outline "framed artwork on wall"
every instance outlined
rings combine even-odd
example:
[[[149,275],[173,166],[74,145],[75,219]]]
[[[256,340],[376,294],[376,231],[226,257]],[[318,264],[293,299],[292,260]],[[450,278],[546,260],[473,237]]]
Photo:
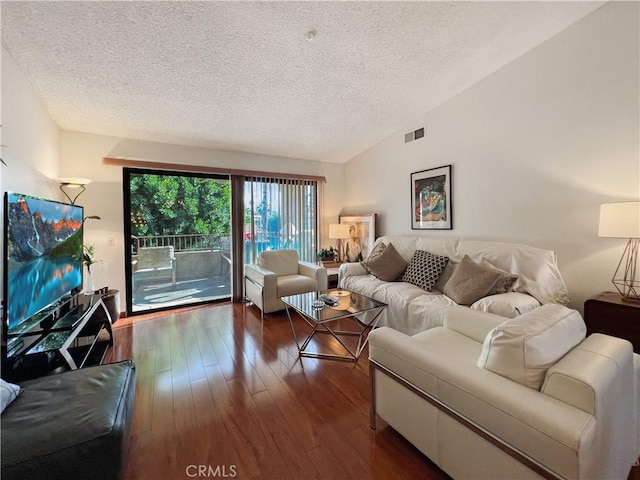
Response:
[[[349,237],[343,243],[344,249],[343,262],[359,262],[367,258],[373,247],[376,236],[375,226],[376,214],[363,214],[359,215],[339,215],[339,224],[349,224]]]
[[[411,203],[412,229],[441,229],[448,230],[452,229],[452,205],[451,186],[452,182],[451,171],[451,165],[448,165],[432,169],[411,173]]]

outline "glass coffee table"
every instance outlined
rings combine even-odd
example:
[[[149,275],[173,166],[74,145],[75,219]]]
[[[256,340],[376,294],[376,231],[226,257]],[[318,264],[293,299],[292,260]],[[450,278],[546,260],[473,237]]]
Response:
[[[357,361],[363,350],[368,340],[368,333],[377,326],[381,313],[388,305],[362,295],[344,290],[333,289],[321,292],[312,292],[282,297],[281,299],[285,305],[292,332],[301,357],[322,358],[353,361]],[[312,338],[319,333],[326,333],[331,335],[344,349],[347,353],[343,355],[313,352],[306,350]],[[312,327],[312,331],[301,344],[298,340],[291,316],[290,309],[294,311]],[[315,306],[321,294],[329,294],[338,298],[338,303],[333,306],[325,304],[319,307]],[[350,319],[356,330],[340,330],[332,328],[340,319]],[[347,345],[341,337],[357,335],[358,341],[355,351]],[[359,320],[356,316],[361,316],[364,320]]]

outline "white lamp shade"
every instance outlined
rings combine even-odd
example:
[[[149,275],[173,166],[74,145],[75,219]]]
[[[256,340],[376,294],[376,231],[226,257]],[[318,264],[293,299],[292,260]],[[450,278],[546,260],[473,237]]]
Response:
[[[90,179],[82,178],[61,177],[63,178],[57,178],[57,180],[61,185],[72,188],[79,188],[88,185],[91,181]]]
[[[629,238],[640,238],[640,202],[621,202],[617,203],[602,204],[600,211],[599,236],[604,237]]]
[[[349,225],[345,224],[330,224],[329,229],[329,239],[344,239],[350,237],[349,230]]]

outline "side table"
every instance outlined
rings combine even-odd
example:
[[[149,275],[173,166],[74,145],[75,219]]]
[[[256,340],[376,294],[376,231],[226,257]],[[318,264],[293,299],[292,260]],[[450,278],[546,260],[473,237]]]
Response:
[[[640,303],[629,302],[622,299],[620,293],[604,292],[588,299],[584,305],[584,318],[587,329],[587,335],[594,333],[601,333],[625,339],[631,342],[635,353],[640,353]]]
[[[327,268],[328,288],[330,289],[337,288],[338,284],[338,280],[339,268]]]

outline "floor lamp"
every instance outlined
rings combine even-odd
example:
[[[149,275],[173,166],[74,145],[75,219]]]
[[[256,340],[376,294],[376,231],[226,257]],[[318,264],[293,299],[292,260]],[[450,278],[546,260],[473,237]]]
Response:
[[[628,239],[627,244],[613,277],[612,282],[622,296],[623,300],[631,302],[640,302],[640,210],[640,202],[620,202],[601,205],[600,213],[599,236],[603,237],[624,238]]]
[[[86,187],[91,181],[90,179],[80,178],[58,178],[59,187],[63,194],[68,198],[70,203],[74,204],[79,196],[85,191]],[[69,193],[64,188],[75,190],[77,191],[79,188],[79,192],[72,192],[76,194],[72,199]]]

